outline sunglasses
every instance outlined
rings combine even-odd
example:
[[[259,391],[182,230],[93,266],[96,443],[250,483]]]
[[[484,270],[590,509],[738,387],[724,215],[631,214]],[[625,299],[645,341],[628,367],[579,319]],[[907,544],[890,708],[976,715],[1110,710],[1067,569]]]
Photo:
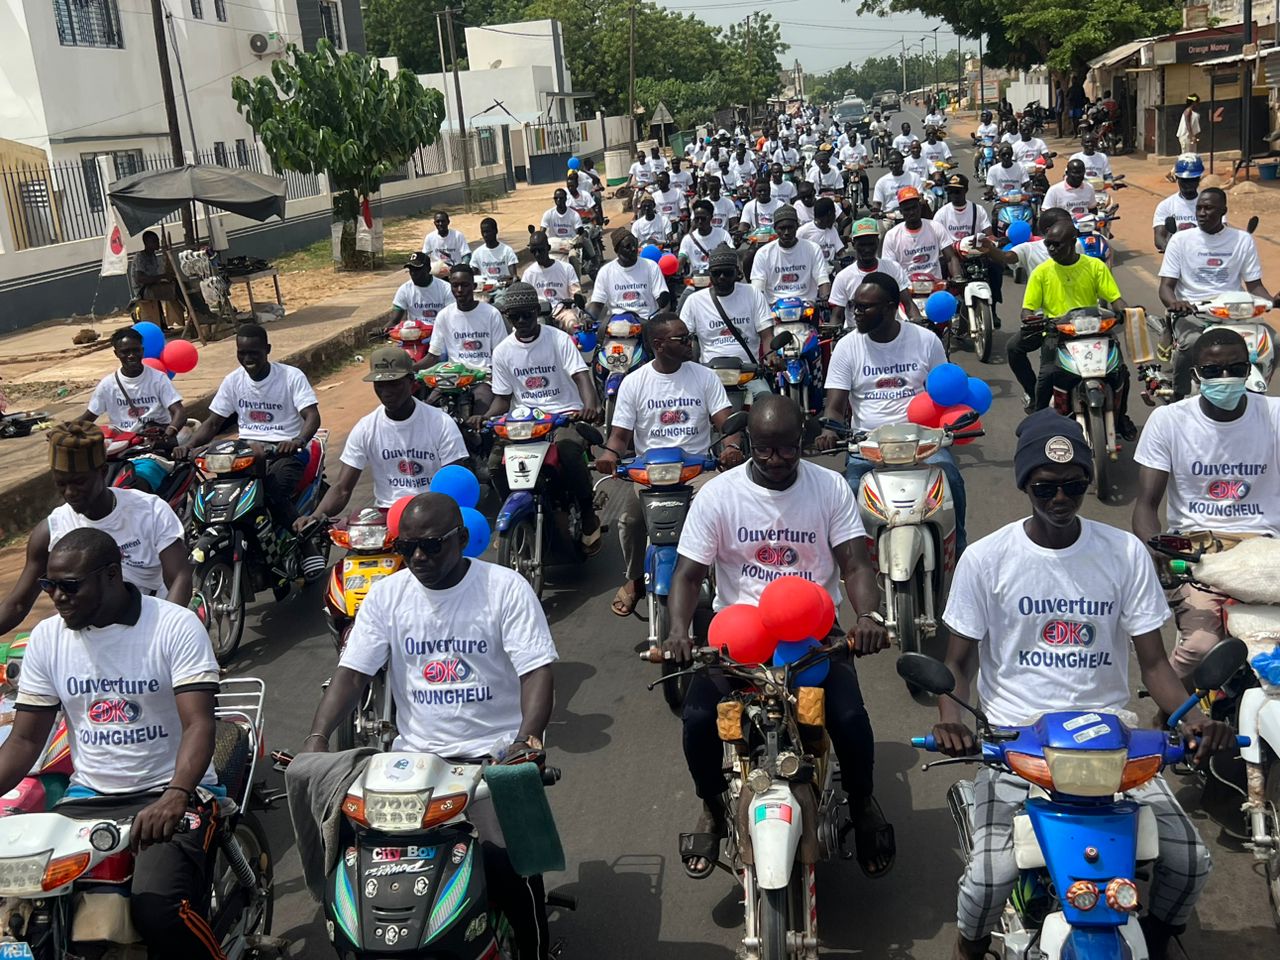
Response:
[[[1250,361],[1241,361],[1229,364],[1201,364],[1195,368],[1201,379],[1215,379],[1225,377],[1233,377],[1240,378],[1247,377],[1251,371],[1252,365]]]
[[[753,457],[762,461],[770,460],[775,454],[785,460],[793,460],[800,456],[801,450],[800,445],[785,445],[767,446],[757,445],[753,443],[751,451]]]
[[[395,542],[395,551],[407,559],[411,557],[420,550],[425,556],[434,556],[440,553],[444,547],[446,542],[461,531],[463,527],[459,526],[438,537],[429,537],[413,539],[397,538]]]
[[[1030,483],[1029,489],[1033,497],[1042,500],[1050,500],[1055,499],[1059,490],[1063,491],[1069,498],[1076,498],[1084,496],[1088,490],[1090,481],[1081,479],[1062,482],[1045,481]]]
[[[76,579],[54,579],[46,577],[39,578],[37,582],[40,589],[51,596],[57,591],[69,596],[75,596],[90,577],[86,577]],[[105,564],[89,571],[90,576],[104,569],[111,564]]]

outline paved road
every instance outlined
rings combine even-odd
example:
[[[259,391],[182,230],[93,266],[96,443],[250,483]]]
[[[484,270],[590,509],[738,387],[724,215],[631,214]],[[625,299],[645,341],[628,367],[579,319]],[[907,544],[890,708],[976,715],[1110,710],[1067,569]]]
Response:
[[[607,608],[622,568],[615,546],[584,568],[561,571],[548,588],[546,607],[562,658],[556,669],[557,705],[548,739],[565,779],[551,793],[569,859],[567,871],[548,882],[578,896],[578,912],[553,918],[553,934],[566,941],[568,958],[707,960],[731,957],[742,917],[736,889],[722,873],[700,884],[685,878],[676,855],[676,833],[691,828],[697,811],[680,750],[680,723],[644,685],[654,674],[635,658],[646,632],[640,620],[618,621]],[[946,958],[954,933],[955,883],[962,867],[944,797],[955,774],[948,769],[925,775],[908,738],[927,731],[936,713],[911,701],[894,672],[892,654],[885,653],[857,665],[877,735],[877,793],[897,829],[899,853],[893,874],[877,882],[866,881],[852,861],[819,868],[819,911],[826,957]],[[262,676],[268,683],[268,746],[296,749],[304,735],[334,654],[320,615],[321,592],[314,590],[276,605],[259,604],[233,672]],[[1200,830],[1213,847],[1216,870],[1186,941],[1191,956],[1205,956],[1210,944],[1220,956],[1259,956],[1277,946],[1262,881],[1254,872],[1250,857],[1224,841],[1216,824],[1205,821]],[[959,455],[969,491],[971,540],[1026,514],[1026,505],[1012,485],[1013,429],[1021,416],[1015,383],[1003,363],[1004,332],[1000,332],[992,365],[981,365],[967,352],[953,358],[991,384],[997,401],[985,420],[988,436]],[[322,957],[328,950],[317,907],[302,888],[287,813],[267,815],[277,866],[276,933],[294,939],[293,956]],[[1155,303],[1152,257],[1125,256],[1117,276],[1130,303]],[[1110,506],[1087,500],[1085,515],[1128,528],[1135,474],[1127,451],[1118,470],[1122,498]],[[357,407],[366,387],[350,374],[341,389]],[[1006,318],[1016,317],[1021,288],[1006,287]],[[1179,783],[1186,806],[1198,806],[1192,786]],[[973,169],[967,151],[962,151],[964,171]],[[1146,410],[1135,403],[1134,416],[1141,421]]]

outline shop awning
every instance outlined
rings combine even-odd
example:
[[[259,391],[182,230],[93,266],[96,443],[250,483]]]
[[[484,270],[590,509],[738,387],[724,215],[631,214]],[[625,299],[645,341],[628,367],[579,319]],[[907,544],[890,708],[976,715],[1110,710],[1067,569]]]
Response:
[[[1244,60],[1251,60],[1255,59],[1253,55],[1235,54],[1201,62],[1198,66],[1207,67],[1224,66],[1239,63]],[[1275,53],[1280,52],[1280,48],[1274,47],[1270,47],[1258,51],[1257,58],[1265,58]]]
[[[1134,55],[1150,40],[1145,38],[1126,43],[1088,62],[1090,69],[1100,69],[1116,65]]]

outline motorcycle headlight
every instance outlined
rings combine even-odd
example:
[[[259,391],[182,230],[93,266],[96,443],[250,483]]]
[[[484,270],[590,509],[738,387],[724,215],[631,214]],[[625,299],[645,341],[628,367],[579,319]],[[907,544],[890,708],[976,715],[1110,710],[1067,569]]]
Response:
[[[218,474],[231,472],[236,458],[234,454],[228,453],[220,453],[216,454],[206,454],[203,459],[205,468],[210,472]]]
[[[883,463],[895,465],[913,464],[916,458],[917,443],[914,439],[910,441],[884,442],[879,443],[880,458]]]
[[[532,438],[535,425],[533,421],[526,421],[522,422],[508,422],[506,425],[506,431],[507,439],[519,441],[528,440]]]
[[[388,531],[386,525],[352,525],[348,531],[348,537],[351,548],[358,550],[376,550],[382,548],[386,540]]]
[[[679,484],[684,468],[683,462],[651,464],[647,467],[647,471],[650,485],[665,486]]]
[[[1064,750],[1045,747],[1044,756],[1056,791],[1077,796],[1111,796],[1120,791],[1128,756],[1127,749],[1099,751]]]
[[[42,892],[43,888],[42,882],[52,851],[50,850],[33,856],[0,860],[0,895],[9,896],[17,896]]]
[[[713,370],[722,385],[727,386],[736,386],[740,383],[742,372],[739,368],[733,367],[728,368],[716,368]]]
[[[427,808],[427,792],[390,793],[366,793],[364,797],[364,809],[365,819],[370,827],[376,829],[390,829],[420,827]]]

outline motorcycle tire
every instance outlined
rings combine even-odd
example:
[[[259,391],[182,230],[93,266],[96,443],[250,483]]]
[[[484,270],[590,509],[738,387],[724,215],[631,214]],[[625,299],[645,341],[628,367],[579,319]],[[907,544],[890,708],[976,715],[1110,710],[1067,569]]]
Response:
[[[894,585],[898,588],[906,587],[908,589],[895,589],[894,598],[894,613],[897,626],[897,639],[901,653],[922,653],[922,643],[917,620],[917,604],[913,584],[907,583]],[[908,682],[907,689],[914,699],[927,695],[922,688]]]
[[[613,418],[616,408],[616,396],[610,396],[606,398],[604,409],[604,433],[606,437],[612,429],[612,424]]]
[[[266,832],[254,813],[250,811],[244,811],[234,829],[233,835],[255,876],[258,888],[264,891],[263,898],[254,898],[245,908],[258,910],[257,916],[243,929],[246,937],[270,935],[274,911],[274,862]],[[224,856],[219,852],[215,857],[214,871],[215,883],[229,890],[239,885]]]
[[[664,680],[661,685],[666,703],[677,716],[681,714],[692,677],[687,675],[673,680],[664,679],[672,674],[689,668],[691,664],[687,662],[665,659],[661,663],[661,673]],[[655,598],[654,631],[660,642],[667,637],[670,627],[670,614],[668,604],[668,597],[660,596]]]
[[[780,889],[760,889],[757,915],[759,927],[760,955],[761,960],[787,960],[788,954],[787,948],[788,918],[787,902],[788,892],[787,888]]]
[[[335,752],[341,752],[365,745],[356,743],[355,722],[355,713],[346,714],[334,729],[330,737],[331,749]]]
[[[1105,417],[1103,411],[1090,409],[1088,414],[1089,432],[1089,439],[1092,451],[1094,471],[1095,492],[1098,500],[1105,503],[1110,501],[1110,486],[1108,472],[1110,461],[1106,448]]]
[[[1273,922],[1280,930],[1280,851],[1274,847],[1265,863],[1267,883]],[[1270,808],[1270,824],[1273,837],[1280,817],[1280,763],[1273,755],[1265,783],[1264,800]]]
[[[515,570],[529,583],[538,599],[541,600],[545,583],[543,566],[537,562],[536,526],[531,519],[525,518],[498,535],[498,564]]]
[[[991,358],[994,323],[991,306],[983,302],[979,301],[974,304],[971,321],[971,334],[973,338],[975,353],[980,362],[989,363]]]
[[[193,578],[193,592],[204,595],[209,615],[208,630],[216,659],[220,665],[225,665],[235,654],[243,636],[246,607],[243,591],[235,609],[230,609],[233,590],[234,573],[231,564],[217,558],[213,562],[196,567]]]

